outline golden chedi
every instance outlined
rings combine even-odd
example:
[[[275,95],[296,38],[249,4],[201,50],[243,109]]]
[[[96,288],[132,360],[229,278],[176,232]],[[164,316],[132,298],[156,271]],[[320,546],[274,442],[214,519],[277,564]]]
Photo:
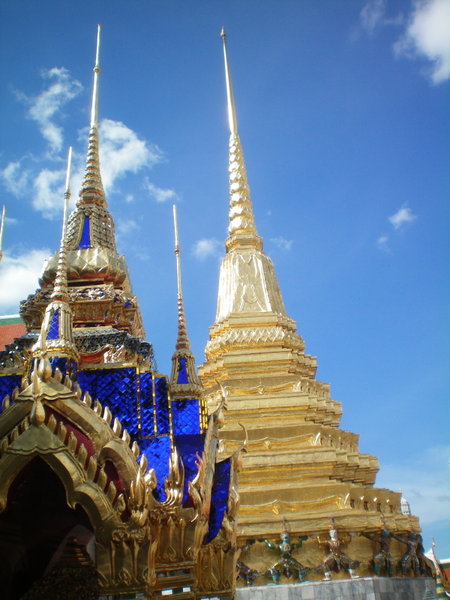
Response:
[[[241,425],[248,429],[248,449],[239,478],[240,504],[238,532],[241,555],[242,579],[246,580],[245,569],[264,574],[273,562],[274,556],[261,540],[279,545],[281,534],[289,533],[292,546],[300,536],[308,536],[294,556],[303,565],[310,568],[308,579],[321,577],[327,569],[319,567],[326,558],[323,547],[317,542],[337,534],[344,538],[353,574],[368,574],[379,545],[361,534],[389,530],[393,532],[420,531],[418,518],[401,513],[400,493],[373,487],[379,463],[374,456],[361,453],[358,448],[358,435],[339,429],[342,406],[330,397],[330,386],[316,380],[316,358],[305,353],[305,344],[296,330],[296,323],[286,312],[272,262],[264,252],[262,239],[257,234],[242,148],[239,136],[225,36],[222,30],[230,134],[229,147],[229,222],[225,256],[221,264],[216,317],[206,347],[206,360],[199,371],[211,409],[217,404],[220,386],[225,389],[227,398],[227,424],[221,433],[225,446],[232,449],[241,437]],[[390,548],[396,562],[405,551],[405,546],[393,540]],[[344,568],[339,576],[349,576]],[[362,565],[356,571],[356,561]]]

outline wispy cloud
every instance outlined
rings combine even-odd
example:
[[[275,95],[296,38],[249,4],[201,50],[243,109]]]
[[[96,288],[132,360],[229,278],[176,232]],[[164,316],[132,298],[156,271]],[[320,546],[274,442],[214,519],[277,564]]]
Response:
[[[361,26],[370,34],[372,34],[377,26],[382,22],[386,9],[386,0],[368,0],[364,5],[360,12]]]
[[[29,200],[33,207],[45,217],[50,219],[59,217],[63,207],[65,150],[63,152],[64,131],[57,119],[62,116],[62,108],[82,90],[81,84],[72,78],[68,69],[55,67],[43,72],[43,77],[51,82],[39,95],[29,96],[20,92],[16,92],[17,97],[28,105],[27,116],[37,123],[44,139],[47,143],[45,151],[39,155],[25,155],[18,160],[10,162],[0,170],[0,181],[7,190],[16,197]],[[164,153],[158,146],[142,138],[134,131],[122,122],[109,119],[102,119],[99,126],[101,171],[105,190],[110,194],[117,191],[119,180],[129,174],[135,174],[144,169],[149,169],[166,160]],[[88,128],[85,127],[78,132],[78,150],[74,147],[72,173],[72,206],[76,199],[83,177]],[[147,190],[159,202],[177,199],[177,193],[171,189],[161,189],[148,183]],[[135,198],[129,193],[125,198],[126,202],[132,202]]]
[[[428,72],[433,84],[438,84],[450,78],[450,0],[416,0],[414,9],[410,17],[406,31],[394,47],[397,54],[406,56],[410,58],[423,57],[430,61],[432,65]]]
[[[387,13],[388,5],[387,0],[367,0],[360,12],[360,22],[363,30],[369,35],[373,35],[376,29],[382,26],[401,26],[405,21],[404,14],[400,12],[394,15],[388,15]]]
[[[292,248],[293,242],[293,240],[288,240],[281,236],[273,238],[270,238],[270,242],[272,243],[280,249],[283,250],[288,251]]]
[[[18,161],[10,162],[5,168],[0,171],[0,177],[6,189],[15,196],[18,197],[24,194],[27,189],[28,183],[29,183],[30,173],[27,169],[23,167],[21,159]]]
[[[80,93],[83,88],[80,82],[72,78],[68,70],[63,67],[61,68],[54,67],[48,70],[42,71],[42,77],[50,82],[49,86],[36,96],[28,96],[21,92],[17,93],[18,97],[28,105],[28,117],[37,122],[42,135],[49,145],[50,152],[58,152],[62,149],[63,141],[63,128],[55,122],[55,118],[60,114],[63,106]]]
[[[204,238],[199,240],[194,244],[192,252],[195,257],[200,260],[204,260],[209,257],[213,256],[220,256],[222,249],[222,242],[214,238]]]
[[[404,228],[409,223],[416,221],[417,217],[406,204],[404,204],[392,215],[387,218],[390,223],[396,232]],[[377,248],[386,252],[390,252],[390,243],[391,239],[390,235],[385,233],[377,237],[376,244]]]
[[[108,119],[103,119],[100,124],[100,153],[102,176],[105,188],[109,189],[113,188],[115,181],[127,173],[135,173],[144,167],[150,168],[166,159],[157,145],[149,143],[138,137],[137,133],[121,122]]]
[[[163,203],[170,200],[175,201],[179,199],[178,194],[172,189],[166,189],[158,187],[152,183],[146,178],[144,185],[145,188],[151,197],[159,203]]]
[[[5,253],[2,260],[0,272],[0,311],[4,314],[11,312],[17,312],[19,302],[24,299],[38,287],[38,278],[41,273],[44,262],[51,254],[50,249],[32,249],[19,254],[11,255]]]
[[[138,230],[140,227],[138,223],[135,220],[131,219],[120,219],[117,224],[117,232],[121,235],[127,235],[132,232]]]
[[[410,504],[412,512],[420,517],[422,523],[426,524],[448,519],[448,514],[450,502],[450,475],[449,468],[450,446],[436,446],[424,450],[421,455],[409,457],[407,461],[395,464],[382,464],[377,479],[377,486],[385,487],[397,491],[401,491],[403,495]]]
[[[47,143],[46,151],[39,156],[25,155],[18,160],[10,162],[0,170],[0,180],[4,187],[15,197],[29,199],[34,209],[41,213],[45,218],[54,219],[62,212],[63,203],[65,168],[65,157],[62,151],[63,139],[63,128],[55,124],[55,120],[64,105],[77,95],[81,89],[81,84],[72,78],[67,69],[56,67],[45,72],[44,76],[52,81],[51,85],[39,95],[30,97],[17,91],[17,96],[29,106],[27,115],[39,124],[39,130]],[[122,122],[109,119],[102,119],[99,130],[100,140],[100,158],[103,183],[108,193],[117,191],[117,181],[129,174],[134,174],[145,168],[149,169],[166,160],[164,153],[158,146],[144,139]],[[85,127],[78,132],[79,150],[73,152],[72,181],[72,205],[74,204],[83,176],[88,129]],[[148,190],[159,202],[178,198],[174,190],[158,188],[149,184]],[[126,202],[131,202],[135,199],[130,194],[125,197]]]
[[[403,205],[397,212],[388,218],[389,222],[393,225],[394,229],[398,230],[407,224],[417,219],[417,216],[413,214],[411,210],[407,205]]]
[[[389,250],[389,237],[387,234],[383,234],[377,239],[376,244],[379,249],[388,252]]]
[[[58,209],[62,209],[63,205],[64,185],[65,174],[64,169],[58,170],[42,169],[37,175],[34,181],[34,187],[35,193],[32,202],[34,208],[40,212],[47,218],[54,218],[58,213]]]

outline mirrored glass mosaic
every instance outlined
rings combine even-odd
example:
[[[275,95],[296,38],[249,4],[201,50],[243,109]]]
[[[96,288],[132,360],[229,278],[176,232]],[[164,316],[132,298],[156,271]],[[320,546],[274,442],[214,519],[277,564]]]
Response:
[[[219,532],[227,507],[230,481],[231,467],[231,460],[230,458],[216,464],[211,497],[211,506],[209,522],[209,529],[204,541],[207,543],[214,539]]]
[[[84,218],[83,228],[80,240],[78,247],[80,249],[86,248],[90,248],[92,247],[91,243],[90,232],[90,217],[86,216]]]
[[[174,435],[184,435],[200,434],[200,414],[199,401],[195,399],[184,399],[182,400],[176,400],[172,402],[172,415],[173,431]]]
[[[0,377],[0,412],[2,412],[2,407],[1,403],[5,397],[5,396],[10,395],[15,388],[20,386],[21,380],[21,375],[7,375]]]

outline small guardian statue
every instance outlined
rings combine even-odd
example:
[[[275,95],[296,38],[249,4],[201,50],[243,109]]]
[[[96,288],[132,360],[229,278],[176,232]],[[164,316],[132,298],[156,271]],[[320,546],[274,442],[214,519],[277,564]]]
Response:
[[[380,545],[380,549],[378,553],[373,556],[373,569],[376,576],[380,576],[383,573],[390,577],[394,575],[394,566],[390,552],[391,534],[390,530],[384,527],[381,531],[373,533],[366,533],[364,531],[361,535],[379,544]]]
[[[416,577],[420,576],[421,572],[419,559],[417,555],[418,549],[421,542],[421,536],[413,531],[409,531],[406,537],[395,534],[391,537],[407,545],[407,550],[400,560],[399,565],[400,571],[403,576],[407,576],[410,568]]]
[[[301,548],[303,541],[307,539],[307,536],[300,536],[297,543],[292,546],[290,539],[290,534],[286,531],[280,534],[280,543],[274,543],[266,539],[259,539],[258,541],[263,542],[269,549],[278,551],[279,555],[279,560],[275,563],[264,574],[276,584],[280,582],[281,575],[285,575],[288,579],[293,575],[299,581],[303,581],[310,569],[304,566],[292,556],[293,550]]]
[[[244,580],[247,586],[251,586],[254,582],[257,577],[262,573],[252,568],[242,561],[238,560],[236,564],[237,569],[239,577]],[[247,550],[254,544],[256,540],[249,539],[244,546],[239,547],[239,555]]]
[[[319,535],[317,537],[318,543],[324,546],[328,549],[328,553],[325,559],[320,566],[315,569],[324,574],[324,580],[327,581],[331,580],[331,572],[332,570],[338,573],[342,568],[348,571],[352,579],[358,578],[356,571],[360,564],[360,562],[352,559],[342,552],[342,547],[346,545],[351,541],[352,537],[350,534],[346,534],[345,538],[339,537],[337,531],[334,527],[329,530],[329,539],[322,540]]]

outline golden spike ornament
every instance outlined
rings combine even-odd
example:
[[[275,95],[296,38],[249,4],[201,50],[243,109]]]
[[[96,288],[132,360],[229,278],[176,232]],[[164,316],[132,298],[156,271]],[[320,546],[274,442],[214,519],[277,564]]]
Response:
[[[173,204],[173,219],[174,225],[175,247],[177,278],[178,331],[175,352],[172,357],[172,369],[170,381],[173,395],[188,397],[187,395],[191,395],[198,396],[202,394],[202,389],[195,365],[195,359],[190,347],[190,343],[187,331],[182,285],[181,266],[181,253],[179,239],[177,213],[176,206]],[[178,383],[178,376],[181,360],[185,360],[185,366],[187,375],[188,383]],[[206,406],[203,406],[203,410],[206,411]]]
[[[66,225],[68,205],[70,200],[70,181],[72,154],[71,146],[68,153],[66,176],[66,184],[64,196],[64,207],[61,239],[54,285],[50,300],[45,312],[38,341],[33,348],[33,355],[37,357],[42,356],[46,353],[50,355],[70,358],[77,361],[80,357],[73,340],[72,325],[73,314],[70,306],[67,279],[67,252],[65,240],[66,236]],[[51,327],[56,330],[49,339],[49,334]]]
[[[100,67],[100,49],[101,27],[98,24],[95,65],[93,70],[94,74],[93,89],[91,109],[90,128],[85,173],[80,194],[78,205],[89,204],[94,204],[102,207],[106,207],[106,200],[100,170],[99,147],[98,118],[99,78],[101,70]]]
[[[70,182],[72,159],[72,147],[69,147],[67,162],[66,177],[64,199],[64,204],[62,230],[58,262],[58,266],[53,291],[51,295],[51,299],[56,300],[61,300],[67,302],[69,301],[67,286],[67,254],[65,240],[65,235],[67,218],[68,206],[70,199]]]
[[[178,225],[176,205],[173,205],[173,219],[174,225],[175,247],[174,251],[176,258],[177,284],[178,319],[178,335],[176,347],[177,350],[184,349],[190,349],[189,339],[187,333],[182,286],[180,249],[178,229]]]
[[[230,133],[229,146],[229,193],[230,199],[228,237],[226,245],[228,251],[237,245],[254,247],[258,249],[262,249],[262,239],[257,235],[245,162],[241,143],[238,132],[238,128],[235,103],[228,57],[225,31],[222,27],[221,35],[223,44],[224,63],[226,84],[228,121]]]

